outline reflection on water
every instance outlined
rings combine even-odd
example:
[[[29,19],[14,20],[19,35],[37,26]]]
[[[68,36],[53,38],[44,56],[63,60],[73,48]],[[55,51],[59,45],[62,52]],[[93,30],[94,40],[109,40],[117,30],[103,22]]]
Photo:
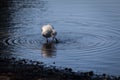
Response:
[[[52,57],[56,55],[56,48],[54,43],[52,42],[48,42],[50,43],[45,43],[42,45],[41,52],[44,57]]]
[[[42,61],[46,63],[46,64],[50,64],[54,62],[56,66],[70,67],[74,70],[91,70],[102,73],[105,72],[105,73],[116,74],[116,75],[120,74],[120,62],[119,64],[120,58],[120,13],[120,9],[117,7],[120,7],[120,1],[118,0],[106,0],[102,1],[98,0],[90,0],[92,1],[86,0],[85,1],[81,0],[76,1],[70,0],[50,0],[52,1],[46,0],[1,0],[0,3],[0,55],[3,56],[14,56],[19,58],[23,58],[30,59],[37,61]],[[57,38],[60,39],[61,42],[57,44],[51,43],[46,44],[43,37],[42,36],[40,31],[42,25],[44,24],[48,24],[48,23],[52,24],[58,32]]]

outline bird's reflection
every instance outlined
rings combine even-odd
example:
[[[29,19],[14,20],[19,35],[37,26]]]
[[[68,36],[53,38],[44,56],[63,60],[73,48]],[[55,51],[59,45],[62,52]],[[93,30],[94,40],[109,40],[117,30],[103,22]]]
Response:
[[[45,43],[42,45],[41,52],[43,57],[46,57],[51,58],[55,56],[56,56],[56,50],[55,43],[53,42],[47,42],[49,43]]]

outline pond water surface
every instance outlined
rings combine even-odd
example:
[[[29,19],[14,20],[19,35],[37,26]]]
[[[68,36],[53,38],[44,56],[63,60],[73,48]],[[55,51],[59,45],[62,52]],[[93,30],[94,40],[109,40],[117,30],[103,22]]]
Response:
[[[1,19],[0,24],[0,56],[10,56],[18,58],[23,58],[32,60],[37,61],[41,61],[48,65],[52,65],[64,67],[71,67],[73,70],[78,71],[78,70],[83,71],[88,71],[92,70],[96,72],[97,73],[106,73],[114,75],[120,75],[120,20],[120,1],[118,0],[11,0],[7,1],[5,0],[1,6],[1,10],[0,15]],[[54,27],[57,31],[58,32],[57,37],[58,38],[60,42],[56,44],[57,43],[52,43],[46,44],[45,38],[41,36],[41,26],[48,23],[53,25]]]

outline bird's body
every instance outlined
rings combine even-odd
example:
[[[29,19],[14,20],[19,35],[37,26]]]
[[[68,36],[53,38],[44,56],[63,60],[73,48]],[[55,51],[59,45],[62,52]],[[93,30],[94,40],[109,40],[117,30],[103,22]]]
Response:
[[[45,37],[48,43],[48,38],[52,37],[54,41],[54,39],[55,39],[57,43],[57,38],[55,37],[57,34],[57,33],[52,25],[48,24],[47,25],[43,25],[41,29],[42,32],[41,32],[44,37]]]

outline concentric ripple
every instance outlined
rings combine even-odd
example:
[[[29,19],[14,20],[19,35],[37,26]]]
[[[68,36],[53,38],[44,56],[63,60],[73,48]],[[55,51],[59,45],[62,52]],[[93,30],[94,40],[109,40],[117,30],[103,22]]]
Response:
[[[28,35],[13,37],[14,38],[8,37],[3,39],[2,42],[7,46],[12,46],[18,48],[32,48],[36,49],[34,48],[38,49],[40,47],[41,41],[38,35],[37,34],[35,35]]]
[[[120,43],[119,45],[120,41],[118,40],[120,39],[118,30],[108,28],[110,29],[107,29],[107,28],[100,30],[102,29],[98,28],[94,30],[95,27],[94,27],[91,29],[87,28],[89,27],[83,29],[85,29],[85,31],[82,31],[82,29],[79,29],[79,32],[65,32],[61,33],[65,35],[59,36],[60,40],[61,38],[61,46],[59,46],[58,45],[58,49],[63,50],[76,50],[76,51],[80,50],[80,52],[99,52],[107,50],[113,50],[119,47]],[[64,44],[64,47],[61,47],[63,46]],[[87,30],[88,29],[90,30]]]
[[[79,50],[87,52],[94,52],[101,51],[105,50],[104,51],[109,49],[110,50],[117,48],[119,45],[119,40],[120,38],[117,32],[116,35],[113,31],[113,33],[109,33],[113,35],[109,35],[108,36],[109,32],[108,30],[107,35],[103,35],[102,33],[102,35],[91,33],[80,33],[74,32],[70,34],[66,32],[64,34],[66,35],[61,36],[63,35],[58,35],[59,41],[60,39],[60,43],[57,47],[57,50],[77,50],[77,51]],[[10,46],[22,48],[28,48],[39,49],[42,44],[43,43],[45,42],[42,37],[38,36],[40,34],[33,34],[29,35],[20,36],[12,37],[7,37],[2,40],[2,44],[3,43],[8,46]]]

